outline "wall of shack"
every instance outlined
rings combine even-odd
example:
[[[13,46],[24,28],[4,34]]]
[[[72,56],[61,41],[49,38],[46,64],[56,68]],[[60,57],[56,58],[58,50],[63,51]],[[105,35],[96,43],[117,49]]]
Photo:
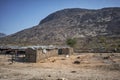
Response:
[[[36,52],[37,51],[30,48],[29,48],[27,49],[26,50],[25,57],[25,61],[28,62],[36,62],[36,56],[37,58]]]
[[[73,53],[73,48],[61,48],[59,49],[58,50],[58,54],[61,55],[72,55]]]
[[[31,48],[30,48],[26,49],[26,51],[25,58],[26,62],[39,62],[41,60],[46,59],[50,57],[57,56],[59,55],[58,52],[59,49],[46,49],[46,54],[45,52],[44,54],[42,49],[35,49],[35,50]],[[62,55],[72,55],[73,53],[73,48],[64,48],[60,49],[62,50]]]
[[[45,50],[48,52],[45,53],[44,54],[42,49],[37,49],[37,56],[36,60],[37,62],[41,60],[46,59],[50,57],[57,56],[58,54],[58,50],[56,49],[49,49]]]

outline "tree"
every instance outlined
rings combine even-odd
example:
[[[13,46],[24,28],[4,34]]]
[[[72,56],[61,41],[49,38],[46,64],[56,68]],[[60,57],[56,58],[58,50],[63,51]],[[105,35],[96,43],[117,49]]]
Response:
[[[74,47],[76,43],[76,39],[75,38],[71,39],[70,38],[66,40],[66,44],[70,46],[70,47]]]

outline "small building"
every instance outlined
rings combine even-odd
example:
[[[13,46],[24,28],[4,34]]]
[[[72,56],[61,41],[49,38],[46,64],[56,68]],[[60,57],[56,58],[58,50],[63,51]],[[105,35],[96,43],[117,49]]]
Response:
[[[58,54],[57,53],[57,49],[40,49],[42,48],[36,49],[29,48],[27,49],[26,50],[25,58],[26,62],[37,62],[41,60],[46,59],[53,56],[57,56]],[[44,52],[45,50],[46,52],[47,53]]]
[[[31,48],[27,48],[25,54],[25,61],[28,62],[37,62],[41,60],[46,59],[50,57],[61,55],[72,55],[73,53],[73,48],[65,47],[58,47],[60,48],[56,47],[52,48],[48,47],[44,48],[39,47],[35,48],[36,47],[32,48],[34,47]]]

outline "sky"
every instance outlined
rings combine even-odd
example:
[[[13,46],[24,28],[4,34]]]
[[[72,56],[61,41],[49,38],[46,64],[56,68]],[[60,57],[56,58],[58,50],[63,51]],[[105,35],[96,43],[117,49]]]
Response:
[[[7,34],[7,35],[15,33],[24,29],[32,27],[39,24],[40,21],[50,14],[56,11],[67,8],[79,8],[94,9],[98,9],[106,7],[120,7],[120,0],[0,0],[0,32],[3,33]]]

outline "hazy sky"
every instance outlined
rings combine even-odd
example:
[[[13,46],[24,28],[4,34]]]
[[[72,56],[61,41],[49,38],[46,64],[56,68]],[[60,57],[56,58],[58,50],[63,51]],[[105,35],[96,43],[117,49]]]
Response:
[[[80,8],[95,9],[99,9],[105,7],[120,7],[120,0],[0,0],[0,32],[8,34],[11,34],[24,29],[29,28],[36,25],[40,22],[40,20],[44,18],[51,13],[53,13],[55,11],[60,10],[66,8]]]

